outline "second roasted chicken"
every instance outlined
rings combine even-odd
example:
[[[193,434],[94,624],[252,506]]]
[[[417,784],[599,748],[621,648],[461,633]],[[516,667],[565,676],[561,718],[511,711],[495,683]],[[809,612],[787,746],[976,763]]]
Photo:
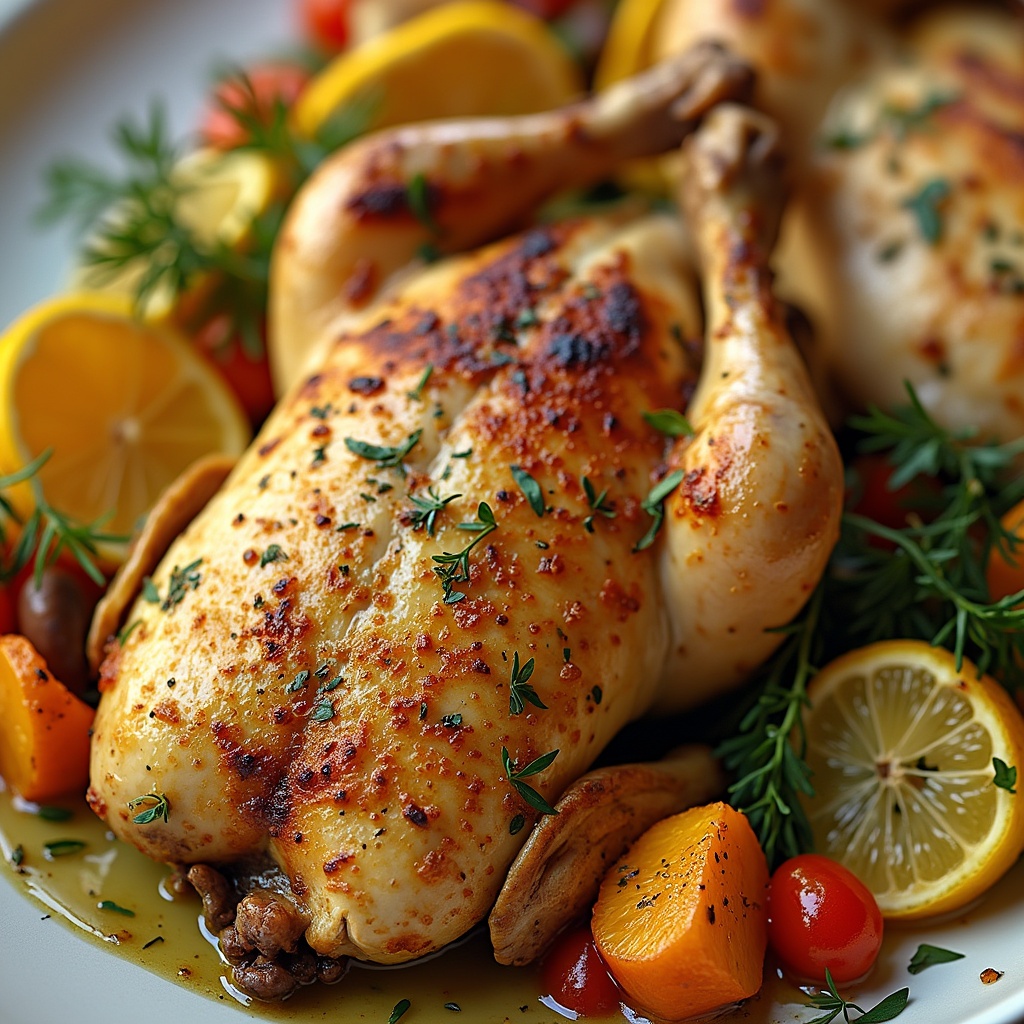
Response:
[[[315,953],[397,963],[439,949],[485,917],[531,824],[590,763],[623,725],[654,707],[682,709],[739,683],[778,641],[764,630],[786,622],[812,592],[837,534],[843,476],[838,454],[772,295],[767,263],[782,201],[773,128],[742,107],[712,105],[744,89],[745,74],[715,47],[705,47],[577,107],[532,118],[403,128],[346,149],[310,182],[281,238],[275,282],[276,328],[310,351],[291,388],[221,490],[173,543],[107,651],[93,747],[91,804],[117,834],[154,858],[178,864],[223,864],[268,851],[289,883],[293,917]],[[402,271],[425,242],[444,252],[518,224],[528,209],[563,184],[598,180],[617,160],[675,145],[704,117],[687,147],[686,216],[619,210],[531,228],[474,251]]]

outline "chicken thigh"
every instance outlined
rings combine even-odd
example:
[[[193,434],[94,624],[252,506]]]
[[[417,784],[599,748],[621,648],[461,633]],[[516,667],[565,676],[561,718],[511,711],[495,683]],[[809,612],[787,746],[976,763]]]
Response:
[[[336,263],[306,264],[311,290],[276,300],[330,331],[221,490],[169,549],[106,655],[93,746],[90,803],[118,835],[154,858],[180,864],[221,864],[268,850],[288,881],[294,917],[315,952],[392,964],[450,943],[486,915],[533,821],[591,762],[622,725],[656,705],[681,708],[738,683],[778,639],[763,630],[781,624],[810,595],[836,537],[843,484],[839,456],[772,297],[767,263],[782,200],[772,128],[741,107],[714,110],[692,142],[686,191],[708,312],[707,356],[698,382],[702,327],[687,234],[678,216],[627,209],[541,226],[403,275],[356,317],[351,308],[318,313],[310,293],[332,297]],[[529,155],[531,132],[545,130],[545,160],[568,168],[593,151],[617,150],[638,125],[656,125],[662,146],[671,146],[724,90],[707,86],[710,61],[721,84],[721,53],[657,70],[658,90],[648,78],[571,111],[489,127],[488,158],[471,177],[480,190],[496,165],[501,182]],[[370,181],[396,195],[395,165],[424,169],[416,187],[435,226],[479,153],[477,126],[427,126],[390,133],[342,155],[313,180],[288,228],[274,286],[299,287],[288,263],[317,251],[350,252],[351,238],[303,238],[304,206],[352,211]],[[424,229],[405,199],[383,221],[412,255]],[[694,435],[667,439],[648,414],[687,407]]]

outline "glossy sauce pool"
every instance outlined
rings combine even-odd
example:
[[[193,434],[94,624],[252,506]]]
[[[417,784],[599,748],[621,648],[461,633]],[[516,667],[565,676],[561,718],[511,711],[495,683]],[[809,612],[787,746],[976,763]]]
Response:
[[[221,1003],[239,1006],[239,1021],[254,1014],[269,1020],[296,1022],[362,1019],[386,1024],[400,999],[408,999],[417,1013],[408,1013],[409,1024],[502,1024],[521,1020],[527,1024],[556,1024],[568,1018],[545,1004],[538,971],[500,966],[494,961],[484,929],[460,944],[420,963],[399,968],[352,967],[336,986],[306,986],[281,1005],[266,1005],[246,999],[231,988],[228,969],[200,928],[201,906],[198,897],[173,898],[167,888],[168,870],[114,839],[83,803],[63,801],[54,808],[71,814],[67,821],[48,820],[4,790],[0,780],[0,846],[4,874],[29,897],[41,902],[50,916],[108,950],[168,980]],[[722,1019],[761,1023],[781,1019],[771,1010],[780,1003],[802,1003],[803,995],[768,971],[761,995]],[[83,848],[50,859],[45,854],[43,845],[65,840],[85,844]],[[621,1014],[588,1020],[643,1023],[650,1019],[624,1007]],[[785,1020],[798,1020],[802,1009],[796,1004]],[[14,866],[18,848],[23,862]],[[134,912],[131,917],[116,908]]]

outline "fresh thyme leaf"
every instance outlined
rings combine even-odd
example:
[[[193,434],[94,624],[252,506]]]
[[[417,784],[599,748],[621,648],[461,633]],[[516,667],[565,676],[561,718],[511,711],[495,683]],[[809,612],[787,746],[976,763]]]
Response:
[[[463,721],[463,715],[458,713],[442,716],[441,721],[441,725],[446,728],[457,728],[461,726]]]
[[[446,507],[449,503],[461,497],[460,492],[442,498],[434,486],[429,486],[426,497],[409,494],[409,499],[417,509],[409,517],[410,524],[415,529],[425,528],[428,535],[435,536],[436,518]]]
[[[161,611],[168,612],[182,602],[188,592],[196,590],[201,582],[201,576],[197,569],[203,563],[203,558],[198,558],[182,569],[175,565],[169,577],[167,596],[160,605]]]
[[[694,432],[693,427],[682,413],[676,410],[667,408],[643,413],[644,420],[653,428],[670,437],[692,436]]]
[[[428,363],[425,368],[417,385],[412,391],[406,392],[410,400],[418,401],[422,400],[423,391],[430,379],[434,368],[432,363]]]
[[[362,458],[375,461],[378,468],[395,468],[404,469],[402,465],[403,461],[420,439],[422,431],[418,429],[412,433],[402,445],[392,447],[379,445],[348,437],[343,438],[345,445],[352,453]]]
[[[411,1008],[411,1003],[409,999],[402,999],[394,1007],[388,1020],[388,1024],[397,1024],[398,1020]]]
[[[503,766],[508,780],[519,796],[533,808],[543,814],[553,815],[560,813],[550,805],[540,793],[521,779],[536,775],[545,770],[555,759],[560,751],[556,749],[539,757],[521,769],[515,769],[507,748],[503,746],[501,752]]]
[[[323,697],[313,708],[309,717],[314,721],[322,723],[330,720],[334,717],[335,711],[333,701]]]
[[[932,966],[955,961],[964,958],[964,954],[928,944],[920,944],[914,954],[907,969],[910,974],[917,974]]]
[[[642,503],[642,507],[652,518],[652,522],[647,532],[634,546],[633,551],[638,552],[651,546],[660,530],[664,520],[664,501],[679,485],[685,476],[682,470],[676,470],[669,474],[652,489]]]
[[[121,629],[117,635],[117,642],[120,647],[124,647],[127,641],[131,635],[138,627],[142,625],[142,620],[136,619]]]
[[[432,233],[436,233],[438,229],[432,213],[433,191],[424,174],[422,172],[413,176],[406,187],[407,202],[411,211],[418,221]]]
[[[866,1011],[857,1020],[856,1024],[882,1024],[894,1019],[903,1012],[909,1000],[909,988],[904,987],[890,994],[873,1007]]]
[[[277,543],[268,546],[261,554],[259,564],[262,569],[266,565],[282,561],[288,561],[289,557],[285,551]]]
[[[98,909],[111,911],[127,917],[135,917],[136,915],[134,911],[119,905],[111,900],[102,900],[97,905]]]
[[[143,598],[147,603],[156,604],[160,603],[159,591],[149,576],[145,576],[143,580],[142,594]]]
[[[936,178],[928,182],[915,194],[904,201],[902,205],[912,213],[916,219],[921,235],[930,246],[938,245],[943,233],[942,207],[951,190],[947,179]]]
[[[596,515],[601,515],[607,518],[615,518],[616,514],[613,507],[606,502],[608,487],[598,495],[593,485],[587,476],[582,476],[581,483],[591,512],[583,521],[584,528],[590,533],[594,532],[593,521]]]
[[[525,825],[525,816],[521,813],[515,815],[511,820],[509,826],[509,834],[514,836],[520,832]]]
[[[70,820],[73,816],[73,812],[66,808],[46,805],[41,805],[36,812],[37,816],[42,819],[53,822],[62,822]]]
[[[299,691],[305,687],[310,677],[310,673],[308,669],[304,669],[299,671],[290,683],[285,687],[285,692],[292,693]]]
[[[514,652],[510,683],[510,714],[516,716],[523,712],[527,702],[540,709],[548,709],[532,686],[528,682],[534,671],[536,660],[532,657],[521,667],[518,652]]]
[[[510,465],[510,471],[516,483],[526,498],[531,508],[538,517],[543,517],[545,510],[545,504],[541,487],[531,474],[517,465]]]
[[[166,824],[169,819],[169,801],[163,793],[152,792],[128,801],[128,810],[134,810],[138,807],[147,805],[146,809],[135,815],[132,820],[137,824],[149,824],[154,822],[159,818]]]
[[[44,855],[49,859],[76,854],[84,850],[87,845],[83,840],[62,839],[44,843],[43,846]]]
[[[995,773],[993,781],[994,785],[1007,791],[1011,794],[1016,794],[1016,786],[1018,774],[1018,769],[1014,766],[1009,766],[1001,758],[993,757],[993,764]]]

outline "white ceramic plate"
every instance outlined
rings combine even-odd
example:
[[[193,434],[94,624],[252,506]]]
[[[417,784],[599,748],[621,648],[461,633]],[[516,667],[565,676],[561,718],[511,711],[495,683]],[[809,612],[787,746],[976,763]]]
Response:
[[[244,59],[279,51],[295,36],[287,0],[0,0],[0,326],[7,323],[32,303],[59,289],[69,269],[72,249],[68,234],[35,228],[31,215],[42,199],[41,175],[53,158],[74,153],[102,161],[109,159],[108,133],[114,120],[126,113],[141,115],[151,99],[161,97],[168,106],[176,136],[193,126],[215,58]],[[244,1017],[244,1010],[202,999],[82,940],[44,916],[45,908],[20,896],[6,880],[0,884],[0,1024],[109,1024],[138,1019],[151,1024],[229,1024]],[[936,927],[890,935],[884,960],[861,996],[862,1005],[908,983],[912,1000],[900,1024],[1011,1024],[1024,1018],[1024,866],[1020,866],[972,915]],[[965,959],[909,978],[904,967],[920,940],[964,952]],[[805,1021],[813,1014],[792,1005],[770,1008],[763,1001],[737,1016],[778,1021]],[[368,1018],[339,988],[336,1020],[378,1019],[377,1012]],[[525,1011],[514,1016],[528,1024],[546,1024],[555,1017],[531,998]],[[1006,973],[996,985],[982,986],[978,973],[989,966]],[[416,1024],[415,1011],[404,1019]]]

